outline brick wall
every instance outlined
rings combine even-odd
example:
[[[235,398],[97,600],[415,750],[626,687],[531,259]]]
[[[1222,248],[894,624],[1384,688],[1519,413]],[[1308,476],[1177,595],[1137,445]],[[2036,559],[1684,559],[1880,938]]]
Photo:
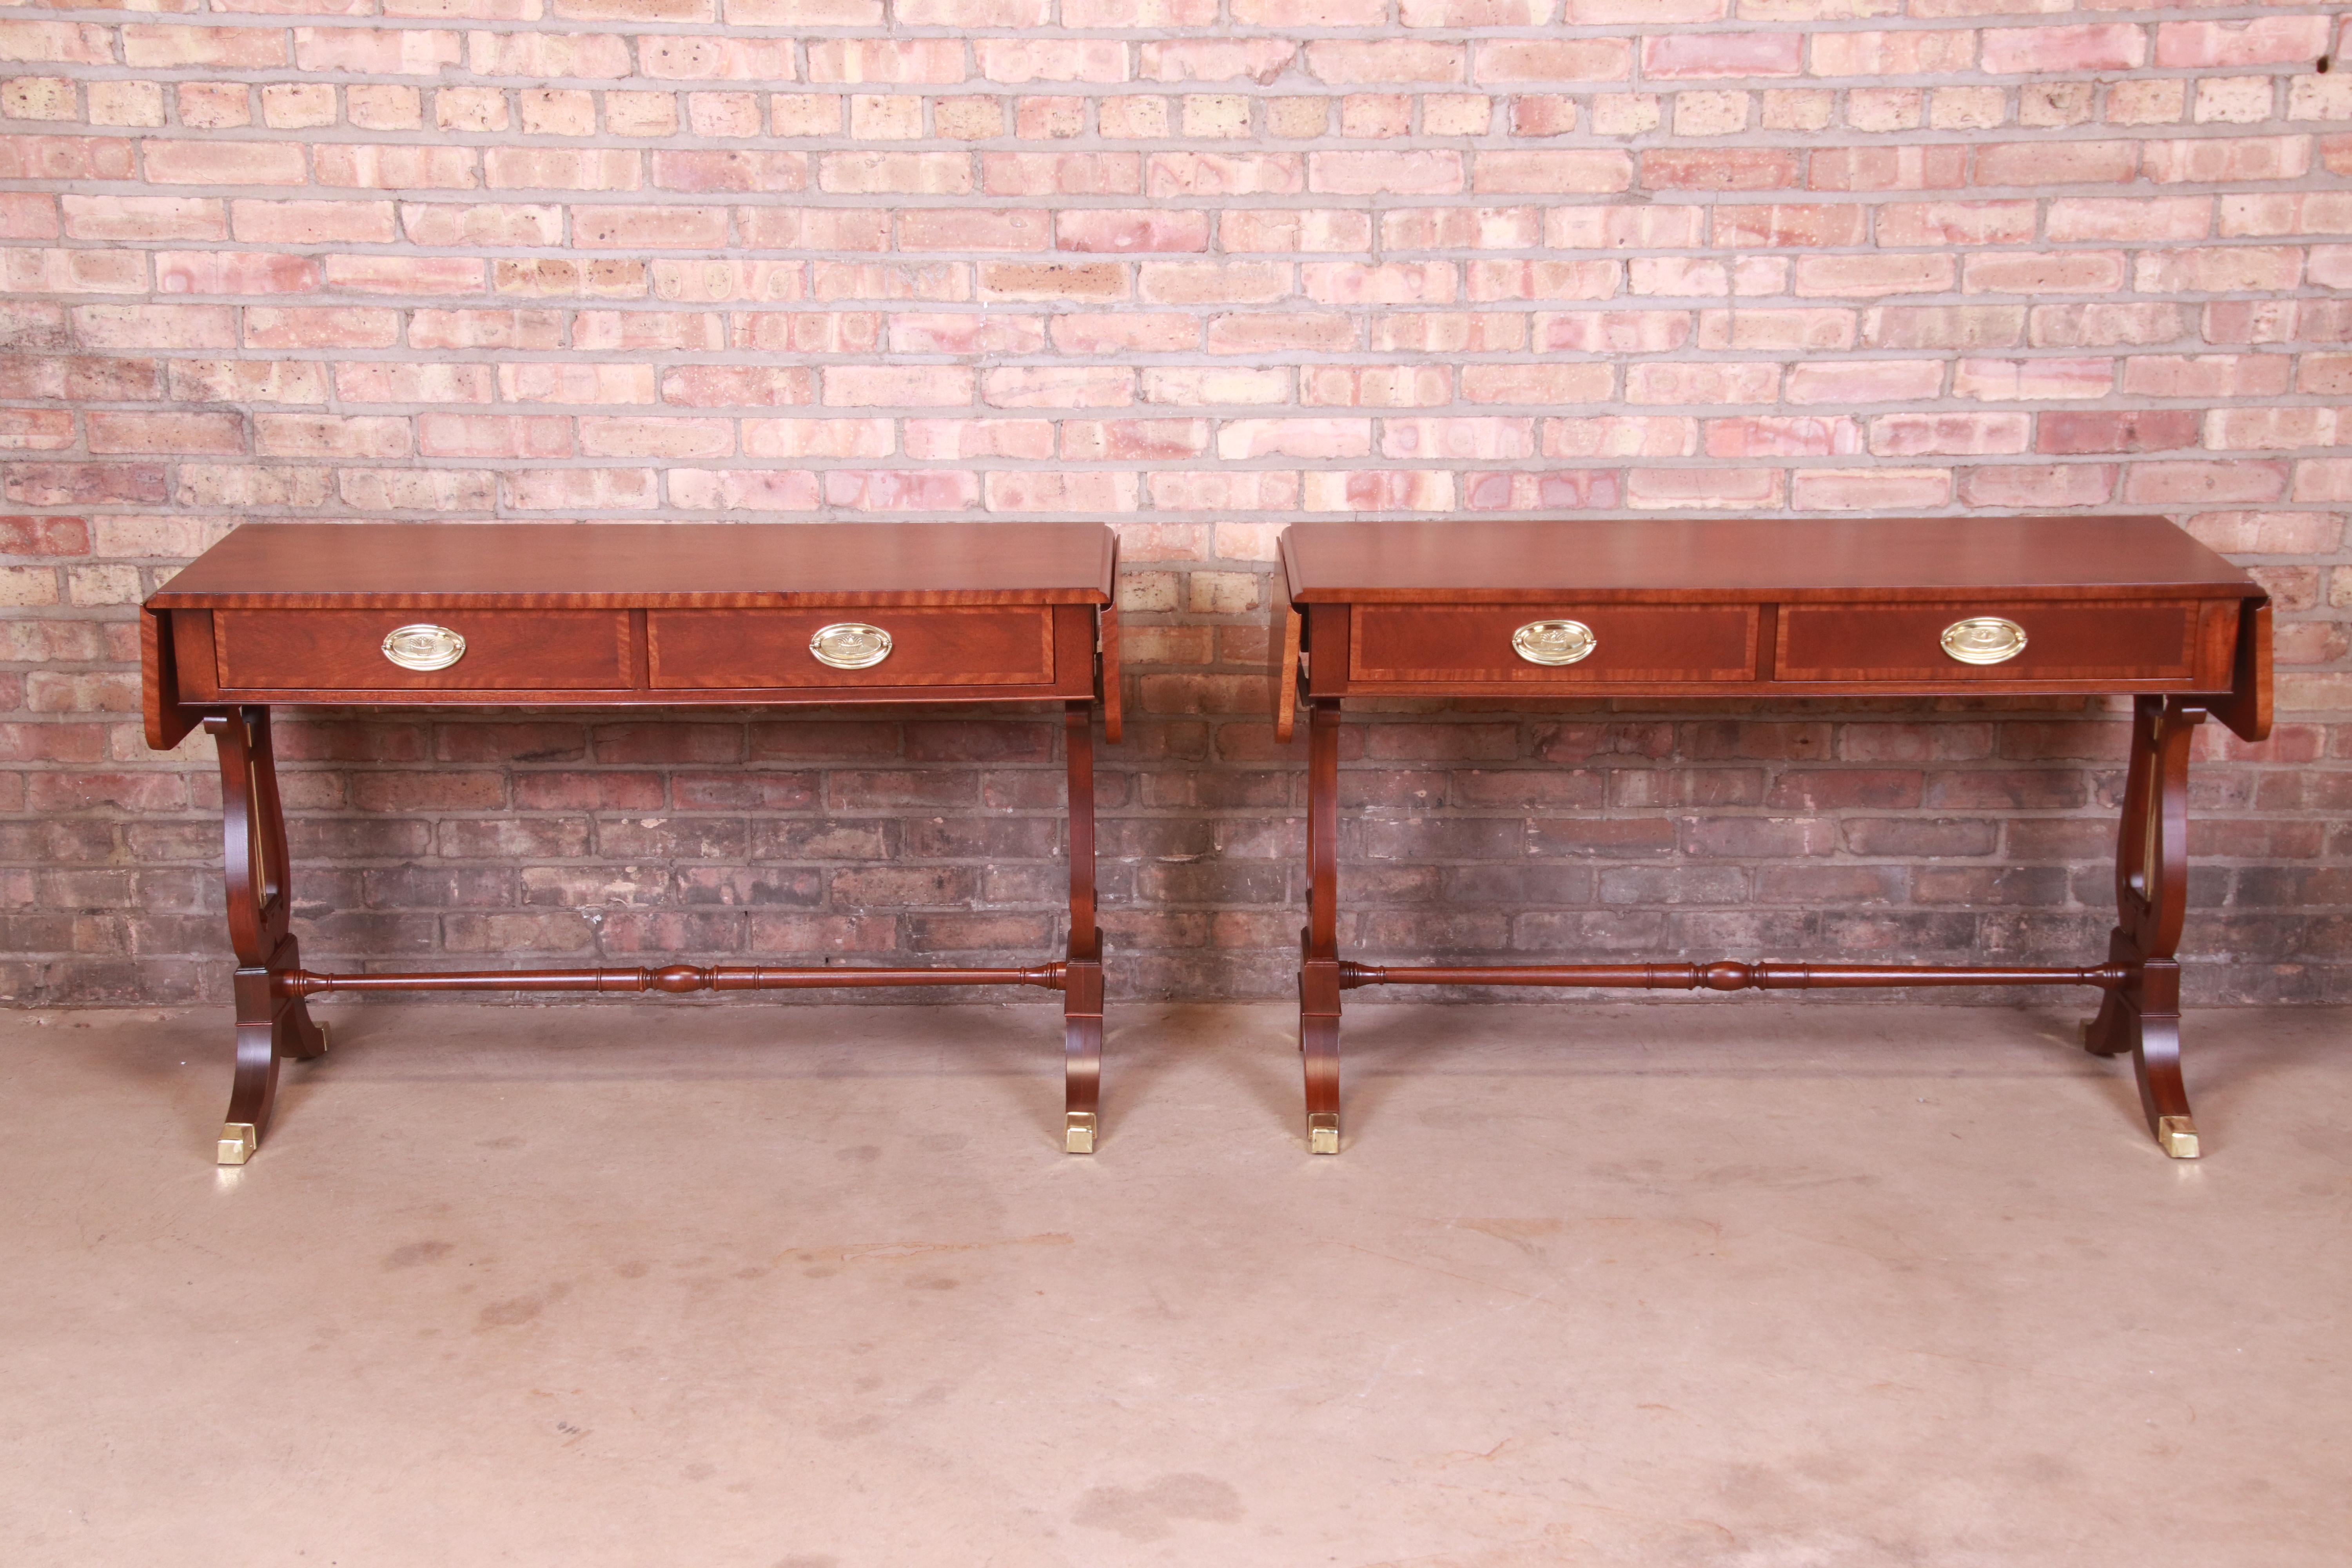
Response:
[[[1265,995],[1286,992],[1298,921],[1300,759],[1267,729],[1271,539],[1297,517],[2161,510],[2258,572],[2280,603],[2281,728],[2263,748],[2203,738],[2191,942],[2201,998],[2352,996],[2352,697],[2344,518],[2352,476],[2352,68],[2330,70],[2331,7],[2003,0],[152,0],[136,11],[0,5],[0,989],[27,1002],[220,995],[215,787],[198,750],[156,758],[138,736],[132,605],[232,523],[266,518],[1110,518],[1124,529],[1131,741],[1106,757],[1104,879],[1120,992]],[[2121,733],[2111,713],[1986,703],[1768,710],[1398,710],[1349,723],[1345,878],[1362,943],[1389,954],[1690,949],[1696,956],[2035,956],[2100,952]],[[329,962],[1043,951],[1055,930],[1060,782],[1052,723],[929,716],[797,727],[731,713],[674,723],[546,713],[431,722],[324,717],[285,729],[309,952]]]

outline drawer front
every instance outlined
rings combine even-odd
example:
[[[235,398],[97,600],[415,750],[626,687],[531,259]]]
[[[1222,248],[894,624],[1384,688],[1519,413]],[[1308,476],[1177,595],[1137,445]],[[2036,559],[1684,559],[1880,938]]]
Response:
[[[391,609],[358,611],[325,610],[216,611],[214,616],[216,671],[223,690],[268,689],[373,690],[617,689],[629,688],[630,616],[626,611],[468,611]],[[463,639],[462,653],[437,669],[417,669],[395,661],[385,650],[386,637],[397,629],[418,626],[442,628]],[[427,632],[409,638],[395,649],[413,661],[446,658],[454,643]]]
[[[962,608],[862,608],[829,610],[689,610],[648,612],[649,680],[656,689],[688,689],[813,687],[877,688],[917,686],[953,687],[1049,684],[1054,679],[1053,613],[1049,605],[1013,605]],[[811,644],[828,626],[873,627],[887,635],[887,649],[871,662],[851,668],[824,662]],[[871,658],[877,639],[855,630],[827,640],[835,658]]]
[[[1959,601],[1935,605],[1782,606],[1776,673],[1783,681],[2187,681],[2196,674],[2200,602],[1997,603]],[[2025,638],[2022,650],[1994,662],[1966,661],[1945,649],[1944,635],[1965,621],[2009,622]],[[1996,653],[2013,634],[1996,626],[1987,637]],[[2235,605],[2213,603],[2213,614],[2229,620]]]
[[[1350,618],[1349,679],[1365,682],[1485,682],[1565,687],[1625,682],[1741,681],[1754,679],[1758,608],[1751,605],[1354,605]],[[1530,626],[1573,622],[1590,634],[1591,650],[1569,664],[1544,664],[1525,657],[1515,648],[1514,636]],[[1582,646],[1583,635],[1570,631],[1565,637],[1570,648]]]

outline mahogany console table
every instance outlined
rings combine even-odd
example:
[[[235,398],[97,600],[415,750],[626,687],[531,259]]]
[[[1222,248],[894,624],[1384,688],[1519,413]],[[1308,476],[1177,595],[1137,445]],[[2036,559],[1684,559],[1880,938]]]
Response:
[[[2210,713],[2250,742],[2271,728],[2271,606],[2248,576],[2159,517],[1834,521],[1460,521],[1294,524],[1280,540],[1290,605],[1277,730],[1287,740],[1300,702],[1309,710],[1309,900],[1299,980],[1309,1148],[1339,1152],[1340,992],[1368,984],[1522,985],[1736,990],[1899,985],[2079,984],[2105,993],[2084,1041],[2097,1055],[2131,1054],[2145,1115],[2166,1153],[2189,1159],[2200,1150],[2179,1066],[2179,945],[2185,909],[2186,778],[2192,730]],[[1336,840],[1340,707],[1349,697],[1790,698],[2128,693],[2137,702],[2117,860],[2117,920],[2105,963],[2081,968],[1661,962],[1599,964],[1396,966],[1345,961],[1338,950]]]
[[[268,1128],[281,1057],[316,1058],[327,1046],[303,999],[321,993],[395,991],[696,992],[886,985],[1025,984],[1065,994],[1066,1149],[1091,1153],[1096,1137],[1102,1025],[1102,945],[1096,920],[1092,716],[1100,702],[1108,739],[1119,740],[1115,533],[1100,524],[253,524],[237,529],[145,602],[142,624],[146,739],[165,750],[200,725],[215,738],[222,774],[229,932],[236,957],[236,1070],[217,1159],[244,1163]],[[458,709],[488,706],[658,707],[1040,703],[1063,706],[1068,787],[1070,922],[1065,958],[1019,969],[729,965],[423,973],[308,972],[289,931],[289,854],[268,722],[272,704]]]

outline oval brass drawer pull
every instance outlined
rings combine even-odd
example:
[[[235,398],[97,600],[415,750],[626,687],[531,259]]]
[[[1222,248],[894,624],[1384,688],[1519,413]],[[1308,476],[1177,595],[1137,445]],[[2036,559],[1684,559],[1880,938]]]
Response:
[[[383,637],[380,649],[388,660],[400,668],[419,672],[437,671],[456,665],[464,656],[467,646],[465,637],[451,628],[427,622],[396,627]]]
[[[812,655],[824,665],[843,669],[859,669],[874,667],[887,658],[893,649],[890,634],[877,626],[861,623],[836,623],[823,626],[814,635],[809,645]]]
[[[2021,653],[2029,642],[2024,628],[2016,622],[1999,616],[1978,616],[1960,620],[1945,628],[1940,637],[1941,647],[1953,659],[1971,665],[1991,665],[2008,661]]]
[[[1549,620],[1528,623],[1517,629],[1512,636],[1512,647],[1518,656],[1528,662],[1547,666],[1562,666],[1576,663],[1590,656],[1597,647],[1597,638],[1590,626],[1576,620]]]

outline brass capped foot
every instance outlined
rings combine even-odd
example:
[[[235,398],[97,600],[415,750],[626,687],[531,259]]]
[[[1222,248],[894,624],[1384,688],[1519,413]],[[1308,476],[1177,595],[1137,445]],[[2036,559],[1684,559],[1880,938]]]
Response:
[[[1093,1112],[1067,1112],[1066,1116],[1065,1150],[1066,1153],[1089,1154],[1095,1152],[1097,1123],[1097,1114]]]
[[[2167,1154],[2175,1159],[2198,1159],[2200,1155],[2200,1136],[2191,1117],[2185,1115],[2168,1115],[2158,1118],[2157,1131],[2158,1143]]]
[[[257,1131],[254,1124],[247,1122],[225,1122],[222,1127],[216,1148],[216,1163],[224,1165],[240,1165],[247,1162],[257,1147]]]
[[[1310,1113],[1308,1120],[1308,1144],[1310,1153],[1334,1155],[1339,1152],[1339,1120],[1337,1113]]]
[[[320,1051],[322,1055],[331,1048],[331,1024],[320,1021],[317,1026],[320,1037]]]

